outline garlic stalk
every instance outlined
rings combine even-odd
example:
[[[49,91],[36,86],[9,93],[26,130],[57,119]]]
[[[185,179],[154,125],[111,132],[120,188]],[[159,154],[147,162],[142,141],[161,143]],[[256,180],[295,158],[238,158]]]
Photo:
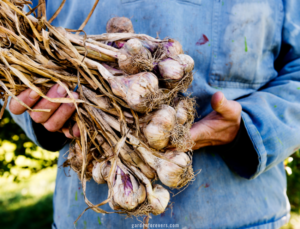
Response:
[[[153,187],[150,181],[146,176],[133,166],[129,167],[141,181],[145,184],[146,188],[148,204],[151,206],[151,213],[155,215],[158,215],[164,212],[168,204],[170,199],[170,195],[168,191],[165,188],[158,184],[154,184]]]
[[[136,152],[132,151],[128,146],[129,145],[124,144],[124,145],[120,150],[120,155],[122,159],[122,160],[126,161],[127,164],[133,165],[140,169],[149,179],[153,179],[155,177],[155,173],[152,168],[148,165],[138,156]],[[111,147],[104,139],[101,135],[97,135],[96,139],[103,150],[107,158],[114,154],[112,149]],[[113,145],[114,144],[118,143],[114,139],[110,139],[113,141]],[[105,112],[99,111],[99,113],[103,113]]]
[[[189,56],[185,54],[181,54],[174,58],[168,58],[161,61],[158,64],[159,71],[161,75],[164,79],[176,80],[180,80],[184,75],[192,71],[194,67],[194,60]]]
[[[118,63],[121,70],[128,74],[135,74],[141,72],[144,70],[152,71],[153,67],[151,52],[146,48],[142,44],[140,40],[135,38],[133,39],[129,39],[123,46],[120,50],[117,49],[111,50],[112,47],[107,45],[102,44],[89,39],[86,41],[81,37],[77,35],[66,32],[63,28],[59,27],[60,28],[56,28],[59,32],[73,43],[77,44],[81,46],[86,47],[94,51],[113,58],[118,60]]]
[[[146,127],[143,128],[143,132],[147,140],[149,145],[153,148],[159,150],[164,148],[168,145],[170,137],[170,132],[174,129],[176,122],[176,114],[175,110],[171,107],[166,105],[163,105],[161,109],[157,111],[155,111]]]
[[[112,75],[116,76],[120,76],[125,75],[123,71],[118,69],[116,69],[104,63],[102,64]]]

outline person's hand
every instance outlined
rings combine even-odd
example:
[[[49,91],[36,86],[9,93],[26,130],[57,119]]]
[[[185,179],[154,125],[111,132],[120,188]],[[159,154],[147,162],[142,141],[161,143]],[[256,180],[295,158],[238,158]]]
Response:
[[[211,101],[211,105],[214,111],[213,111],[204,118],[198,122],[194,123],[190,131],[191,137],[195,143],[194,150],[207,146],[223,145],[232,142],[235,138],[238,132],[240,127],[241,117],[241,106],[238,102],[229,100],[226,99],[222,92],[216,92],[212,97]]]
[[[68,127],[63,126],[72,115],[76,108],[75,108],[74,104],[70,103],[67,104],[53,103],[43,98],[40,101],[40,97],[34,90],[28,89],[18,95],[17,97],[32,109],[51,109],[51,112],[36,112],[28,111],[33,121],[37,123],[41,123],[47,130],[51,132],[62,131],[67,138],[72,138],[68,128]],[[51,98],[63,98],[67,96],[66,90],[60,85],[56,84],[48,91],[47,96]],[[12,98],[9,105],[9,108],[12,113],[16,115],[19,115],[25,112],[27,108],[23,106],[16,100]],[[80,133],[77,124],[75,124],[72,129],[74,137],[79,137]],[[75,99],[79,97],[78,93],[72,92]]]

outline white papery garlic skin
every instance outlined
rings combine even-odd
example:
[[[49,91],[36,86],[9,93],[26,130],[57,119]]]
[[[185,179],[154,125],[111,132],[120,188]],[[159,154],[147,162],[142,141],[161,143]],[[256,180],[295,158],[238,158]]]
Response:
[[[175,111],[172,107],[165,105],[159,110],[155,112],[147,126],[143,128],[143,132],[147,140],[149,145],[153,148],[159,150],[164,148],[168,145],[170,137],[170,132],[174,129],[176,122],[176,113]]]
[[[140,180],[145,184],[146,188],[148,203],[151,207],[151,211],[154,215],[158,215],[164,212],[167,206],[170,199],[170,195],[168,191],[162,186],[158,184],[154,184],[153,187],[149,179],[142,173],[139,170],[133,166],[131,166],[132,171],[133,171]]]
[[[160,185],[156,184],[154,185],[153,186],[153,194],[148,198],[149,202],[152,207],[152,214],[157,215],[162,214],[165,210],[167,206],[170,199],[170,195],[168,191]]]
[[[184,74],[184,69],[182,65],[176,60],[169,58],[168,58],[159,62],[158,66],[159,70],[160,73],[163,78],[166,79],[178,80],[182,78]]]
[[[94,161],[94,166],[92,171],[92,175],[95,182],[99,184],[104,184],[108,178],[109,173],[111,166],[110,162],[108,161],[98,162]]]
[[[194,62],[193,58],[188,55],[184,54],[181,54],[177,56],[179,59],[184,68],[185,73],[191,72],[193,70],[194,66]]]
[[[119,167],[117,167],[116,172],[116,177],[115,181],[113,185],[113,193],[114,191],[113,199],[114,203],[118,205],[122,208],[126,210],[132,210],[134,209],[145,200],[146,196],[146,191],[144,186],[138,183],[135,177],[130,174],[126,173]]]
[[[181,79],[185,74],[193,70],[194,66],[194,60],[189,56],[185,54],[180,54],[174,58],[168,58],[161,61],[158,64],[159,71],[161,75],[164,79],[177,80]]]
[[[184,167],[188,165],[191,161],[190,157],[185,153],[175,150],[167,150],[163,155],[165,158],[180,166]]]
[[[94,166],[92,171],[92,175],[95,182],[99,184],[103,184],[106,183],[106,182],[102,176],[101,171],[101,165],[103,162],[102,163],[96,162],[94,160]]]
[[[169,39],[168,42],[163,43],[163,49],[166,55],[172,57],[174,57],[180,54],[183,54],[182,45],[178,41],[173,39]]]
[[[150,150],[140,145],[137,149],[141,154],[145,161],[156,171],[159,178],[161,182],[165,185],[169,187],[176,188],[180,186],[183,181],[181,176],[186,172],[184,167],[188,165],[190,161],[189,157],[184,153],[179,151],[166,151],[167,154],[166,158],[162,152],[159,157],[154,155]],[[135,144],[138,143],[131,138],[131,142]]]
[[[112,90],[115,95],[120,97],[125,100],[130,107],[131,108],[136,111],[143,113],[148,109],[143,105],[143,98],[147,93],[154,92],[158,90],[158,80],[156,76],[152,73],[148,72],[143,72],[133,75],[120,77],[109,78],[108,80],[111,86]]]

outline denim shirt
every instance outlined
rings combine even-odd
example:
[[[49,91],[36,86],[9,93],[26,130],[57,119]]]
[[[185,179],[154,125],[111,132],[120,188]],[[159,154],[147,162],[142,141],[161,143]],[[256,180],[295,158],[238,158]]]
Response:
[[[259,162],[253,174],[247,175],[231,169],[213,148],[203,148],[194,152],[193,165],[195,171],[201,170],[195,181],[179,194],[171,198],[172,206],[165,213],[151,218],[149,227],[183,228],[278,228],[287,222],[289,218],[290,205],[286,194],[286,177],[283,160],[299,148],[300,144],[300,23],[300,0],[101,0],[84,30],[89,34],[99,34],[105,32],[106,23],[111,17],[120,16],[131,18],[136,33],[144,33],[154,37],[158,34],[160,38],[171,37],[180,41],[185,52],[195,60],[195,70],[194,81],[190,90],[193,96],[197,97],[199,120],[211,112],[210,99],[215,92],[222,91],[228,99],[239,101],[242,106],[242,117],[245,127],[255,149],[252,153],[257,155]],[[54,219],[53,228],[64,229],[73,227],[73,223],[87,206],[84,201],[80,182],[75,172],[59,167],[54,196]],[[76,228],[141,228],[139,220],[115,214],[99,214],[89,210],[78,221]],[[90,11],[94,1],[71,0],[67,1],[61,12],[54,21],[53,25],[77,30]],[[94,205],[106,199],[108,193],[107,185],[98,185],[93,180],[87,183],[87,197]],[[36,138],[27,113],[18,117],[14,116],[29,136],[36,142]],[[47,0],[47,17],[50,18],[59,6],[62,0]],[[66,160],[67,145],[60,152],[58,166]],[[110,206],[104,206],[105,210],[111,211]],[[236,165],[240,161],[234,161]]]

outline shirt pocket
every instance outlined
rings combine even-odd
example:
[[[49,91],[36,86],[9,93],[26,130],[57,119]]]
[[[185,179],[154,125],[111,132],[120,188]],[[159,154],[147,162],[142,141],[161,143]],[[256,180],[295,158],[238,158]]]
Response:
[[[263,1],[257,0],[242,0],[223,3],[215,1],[213,27],[211,67],[210,71],[209,80],[210,85],[216,87],[247,88],[258,89],[277,76],[277,72],[274,68],[274,61],[279,52],[281,37],[281,32],[283,13],[281,1],[275,0],[267,0]]]

